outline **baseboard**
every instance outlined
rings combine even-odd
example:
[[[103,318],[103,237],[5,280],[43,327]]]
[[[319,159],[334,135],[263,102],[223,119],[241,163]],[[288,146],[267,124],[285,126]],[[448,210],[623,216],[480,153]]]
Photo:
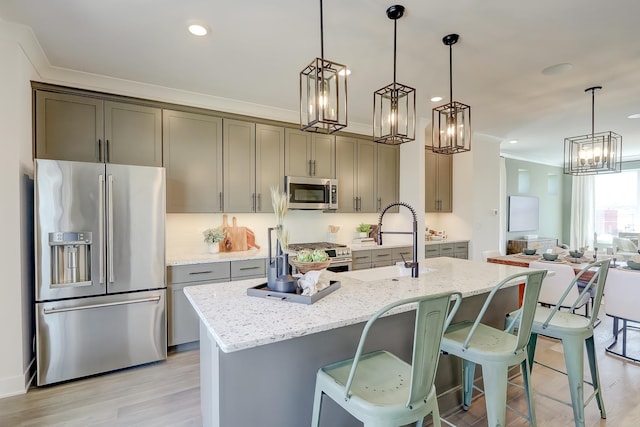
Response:
[[[35,357],[27,367],[22,375],[0,379],[0,399],[12,396],[26,393],[35,377],[36,367]]]

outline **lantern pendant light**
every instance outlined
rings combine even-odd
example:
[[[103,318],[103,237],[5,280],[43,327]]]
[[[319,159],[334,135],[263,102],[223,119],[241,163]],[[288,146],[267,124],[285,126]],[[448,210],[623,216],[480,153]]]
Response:
[[[415,140],[416,110],[415,89],[400,83],[396,83],[397,20],[403,16],[405,9],[402,5],[389,6],[386,12],[388,18],[394,20],[394,42],[393,65],[393,83],[386,86],[374,92],[373,133],[375,142],[392,145],[396,145]]]
[[[432,109],[432,137],[431,142],[427,141],[426,148],[436,153],[445,154],[454,154],[471,150],[471,106],[459,102],[453,101],[452,76],[452,47],[459,39],[459,34],[449,34],[442,39],[443,43],[449,47],[450,83],[450,103]]]
[[[323,2],[320,0],[320,26],[321,54],[320,58],[316,58],[300,72],[300,130],[330,134],[347,126],[347,66],[324,59],[323,18]]]
[[[564,145],[565,154],[564,161],[564,173],[574,175],[589,175],[609,173],[616,173],[621,171],[621,152],[622,138],[620,135],[610,131],[597,133],[594,132],[594,119],[595,91],[603,88],[600,85],[585,89],[585,93],[591,91],[592,97],[592,114],[591,118],[592,122],[591,134],[575,137],[565,138]]]

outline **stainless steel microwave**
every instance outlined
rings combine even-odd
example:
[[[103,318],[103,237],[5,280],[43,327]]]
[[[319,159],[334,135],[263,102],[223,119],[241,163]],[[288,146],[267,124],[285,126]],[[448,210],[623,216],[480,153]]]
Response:
[[[287,193],[289,197],[289,209],[295,209],[338,210],[338,182],[336,179],[286,176],[285,184]]]

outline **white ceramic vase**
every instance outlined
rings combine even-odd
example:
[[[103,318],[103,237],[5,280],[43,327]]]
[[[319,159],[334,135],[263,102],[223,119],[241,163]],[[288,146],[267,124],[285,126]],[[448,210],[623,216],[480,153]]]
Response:
[[[208,252],[214,254],[219,252],[219,242],[216,242],[208,246]]]

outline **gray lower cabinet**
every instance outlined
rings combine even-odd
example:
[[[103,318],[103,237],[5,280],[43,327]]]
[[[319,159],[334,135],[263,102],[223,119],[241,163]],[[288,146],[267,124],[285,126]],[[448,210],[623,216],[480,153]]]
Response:
[[[222,141],[222,119],[218,117],[170,110],[163,110],[163,135],[164,165],[166,169],[166,207],[168,213],[198,213],[221,212],[223,208],[222,201],[222,180],[223,176]]]
[[[395,265],[396,262],[402,261],[402,256],[404,256],[407,261],[412,261],[412,249],[411,245],[406,247],[386,248],[377,248],[352,250],[352,269],[355,270],[382,267]]]
[[[213,286],[224,286],[219,283],[237,280],[266,277],[266,259],[260,258],[243,260],[182,265],[167,267],[168,289],[167,293],[168,321],[168,346],[174,346],[199,340],[199,319],[183,292],[184,287],[205,284]]]
[[[162,109],[133,103],[104,100],[97,97],[78,94],[53,92],[44,90],[35,90],[35,157],[48,159],[125,164],[147,166],[162,166]]]
[[[464,259],[468,259],[468,241],[459,241],[455,242],[435,243],[425,244],[425,258],[431,258],[443,256],[444,257],[451,257]]]

